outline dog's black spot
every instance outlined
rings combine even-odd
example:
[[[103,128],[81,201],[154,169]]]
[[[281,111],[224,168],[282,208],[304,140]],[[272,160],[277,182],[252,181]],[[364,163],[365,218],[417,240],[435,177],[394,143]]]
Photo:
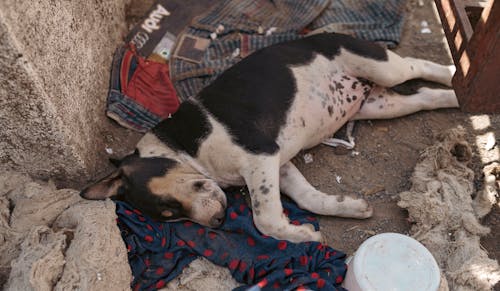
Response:
[[[330,90],[333,95],[335,91],[335,87],[332,86],[332,84],[329,84],[329,90]]]
[[[372,85],[373,87],[373,82],[370,81],[366,79],[359,77],[357,77],[357,79],[360,83],[361,85],[366,87],[367,86],[371,87]]]
[[[341,92],[342,95],[342,93],[341,89],[344,89],[345,88],[341,82],[333,81],[333,82],[335,85],[335,89],[340,92]]]
[[[182,103],[176,113],[172,115],[172,117],[164,120],[152,129],[152,133],[156,135],[160,140],[174,149],[186,151],[190,156],[196,156],[201,143],[208,135],[211,132],[212,128],[205,113],[200,109],[198,105],[191,101],[187,101]]]
[[[329,116],[332,116],[334,111],[333,108],[334,107],[330,105],[329,107],[328,105],[328,110]]]
[[[361,109],[365,103],[366,100],[364,99],[361,100],[360,109]]]
[[[261,185],[259,188],[262,194],[267,195],[270,191],[271,190],[264,185]]]
[[[353,90],[357,88],[356,87],[358,83],[356,80],[355,82],[353,82],[351,87]]]
[[[351,101],[352,101],[350,97],[347,97],[346,99],[349,104]]]
[[[352,98],[353,101],[357,100],[357,96],[355,95],[353,95]]]
[[[306,125],[304,118],[301,117],[302,128],[303,127],[307,126]]]

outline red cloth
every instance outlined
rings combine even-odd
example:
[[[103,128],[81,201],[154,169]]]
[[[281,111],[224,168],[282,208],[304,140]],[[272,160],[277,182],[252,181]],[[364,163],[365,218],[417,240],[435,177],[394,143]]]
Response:
[[[122,93],[134,100],[152,113],[163,119],[177,110],[180,104],[178,97],[169,77],[169,67],[167,64],[146,60],[130,51],[127,52],[122,63],[121,77],[120,75]],[[138,62],[137,66],[129,81],[128,76],[129,70],[123,70],[123,66],[129,67],[130,61],[134,56]]]

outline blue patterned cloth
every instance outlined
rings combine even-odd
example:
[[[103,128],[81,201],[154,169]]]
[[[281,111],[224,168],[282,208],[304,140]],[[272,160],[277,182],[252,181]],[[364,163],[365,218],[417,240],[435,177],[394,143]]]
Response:
[[[228,268],[235,280],[243,284],[236,290],[245,290],[250,288],[254,290],[346,290],[340,286],[346,273],[345,254],[330,247],[317,242],[311,242],[295,244],[284,240],[277,240],[261,234],[253,223],[251,210],[247,205],[241,193],[228,194],[228,206],[224,224],[218,229],[207,228],[188,221],[167,223],[152,220],[123,202],[117,202],[116,212],[118,216],[118,224],[128,250],[128,257],[134,278],[131,284],[132,290],[152,290],[161,288],[182,272],[183,268],[196,258],[202,256],[217,265]],[[311,223],[318,229],[317,219],[309,212],[299,209],[295,204],[284,202],[285,213],[293,224]]]

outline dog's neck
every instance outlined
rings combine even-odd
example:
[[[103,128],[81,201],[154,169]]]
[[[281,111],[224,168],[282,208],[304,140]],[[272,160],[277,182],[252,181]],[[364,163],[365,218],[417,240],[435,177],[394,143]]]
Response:
[[[215,180],[205,168],[198,162],[192,157],[186,153],[181,151],[177,151],[169,147],[160,141],[154,134],[150,133],[146,133],[143,138],[139,141],[137,145],[137,149],[139,150],[140,156],[145,158],[150,157],[162,157],[172,159],[177,161],[183,164],[188,165],[198,172],[204,176],[209,179]]]

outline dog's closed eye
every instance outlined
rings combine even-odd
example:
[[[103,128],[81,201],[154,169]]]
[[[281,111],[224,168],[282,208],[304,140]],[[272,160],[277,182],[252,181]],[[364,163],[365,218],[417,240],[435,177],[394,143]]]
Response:
[[[197,191],[201,191],[203,189],[204,183],[205,182],[200,181],[196,181],[198,182],[193,183],[193,190],[199,192]]]

